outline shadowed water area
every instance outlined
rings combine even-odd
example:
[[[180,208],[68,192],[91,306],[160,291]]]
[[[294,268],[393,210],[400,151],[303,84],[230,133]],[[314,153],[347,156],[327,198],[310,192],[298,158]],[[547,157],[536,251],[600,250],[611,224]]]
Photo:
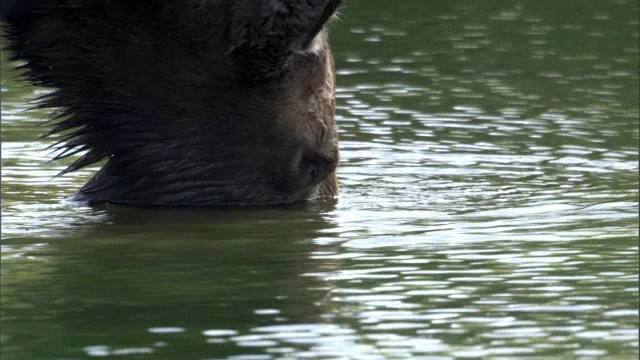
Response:
[[[349,0],[330,30],[337,68],[337,122],[340,129],[341,164],[339,168],[341,195],[337,203],[254,209],[144,209],[113,206],[89,208],[67,201],[95,172],[93,168],[54,178],[69,162],[48,162],[52,140],[40,139],[48,112],[26,111],[32,99],[46,91],[17,81],[7,54],[2,52],[2,190],[1,357],[5,359],[84,359],[109,356],[119,359],[288,359],[317,358],[372,359],[429,359],[542,357],[638,359],[638,287],[639,1],[427,1]]]

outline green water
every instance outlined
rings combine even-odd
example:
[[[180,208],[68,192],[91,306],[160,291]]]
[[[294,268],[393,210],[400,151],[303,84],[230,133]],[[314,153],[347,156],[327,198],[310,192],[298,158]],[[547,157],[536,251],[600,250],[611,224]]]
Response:
[[[50,140],[40,140],[48,114],[40,111],[25,112],[30,100],[44,92],[16,81],[6,54],[2,54],[2,235],[0,358],[5,359],[87,359],[97,357],[128,359],[289,359],[587,358],[638,359],[638,317],[639,1],[427,1],[349,0],[330,30],[338,73],[337,119],[341,137],[340,198],[337,204],[239,210],[137,209],[118,207],[88,208],[66,201],[97,169],[54,177],[66,164],[48,161]]]

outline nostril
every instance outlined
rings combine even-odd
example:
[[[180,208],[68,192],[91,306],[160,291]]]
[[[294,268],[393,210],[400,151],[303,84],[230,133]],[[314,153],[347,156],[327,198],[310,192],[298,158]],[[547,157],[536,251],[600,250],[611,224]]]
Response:
[[[312,183],[316,183],[321,176],[322,176],[323,170],[323,165],[321,160],[316,158],[313,159],[304,159],[302,160],[306,162],[306,167],[310,178]]]
[[[334,161],[331,159],[321,155],[312,155],[310,156],[305,156],[301,159],[300,168],[302,174],[306,174],[309,179],[309,184],[315,184],[319,183],[325,179],[335,168]]]
[[[268,170],[270,175],[269,180],[276,189],[290,194],[294,194],[298,192],[310,190],[310,188],[321,183],[329,177],[336,168],[338,163],[338,155],[337,146],[333,147],[325,147],[321,148],[308,146],[308,143],[300,141],[289,146],[287,152],[283,153],[277,162],[283,167],[273,167]]]

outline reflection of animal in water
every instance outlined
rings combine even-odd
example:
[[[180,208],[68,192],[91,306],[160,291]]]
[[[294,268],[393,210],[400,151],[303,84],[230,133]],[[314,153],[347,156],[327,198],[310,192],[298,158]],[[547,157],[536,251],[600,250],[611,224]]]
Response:
[[[141,205],[273,204],[334,197],[337,193],[335,169],[339,158],[334,118],[335,92],[333,61],[324,27],[342,0],[184,0],[179,2],[42,0],[2,1],[0,16],[15,59],[26,61],[26,78],[34,84],[58,88],[40,104],[61,109],[56,125],[47,135],[57,135],[60,152],[55,159],[82,153],[64,172],[70,172],[106,158],[105,166],[80,191],[76,198],[95,203],[108,202]]]

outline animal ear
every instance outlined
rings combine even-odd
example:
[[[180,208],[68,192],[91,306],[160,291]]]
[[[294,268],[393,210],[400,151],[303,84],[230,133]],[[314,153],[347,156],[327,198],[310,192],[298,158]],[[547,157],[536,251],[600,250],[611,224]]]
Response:
[[[243,47],[254,49],[267,49],[277,52],[287,52],[293,50],[301,51],[308,48],[314,39],[322,30],[324,26],[341,4],[343,0],[237,0],[232,2],[230,13],[231,17],[228,29],[228,33],[231,44],[230,52]]]

